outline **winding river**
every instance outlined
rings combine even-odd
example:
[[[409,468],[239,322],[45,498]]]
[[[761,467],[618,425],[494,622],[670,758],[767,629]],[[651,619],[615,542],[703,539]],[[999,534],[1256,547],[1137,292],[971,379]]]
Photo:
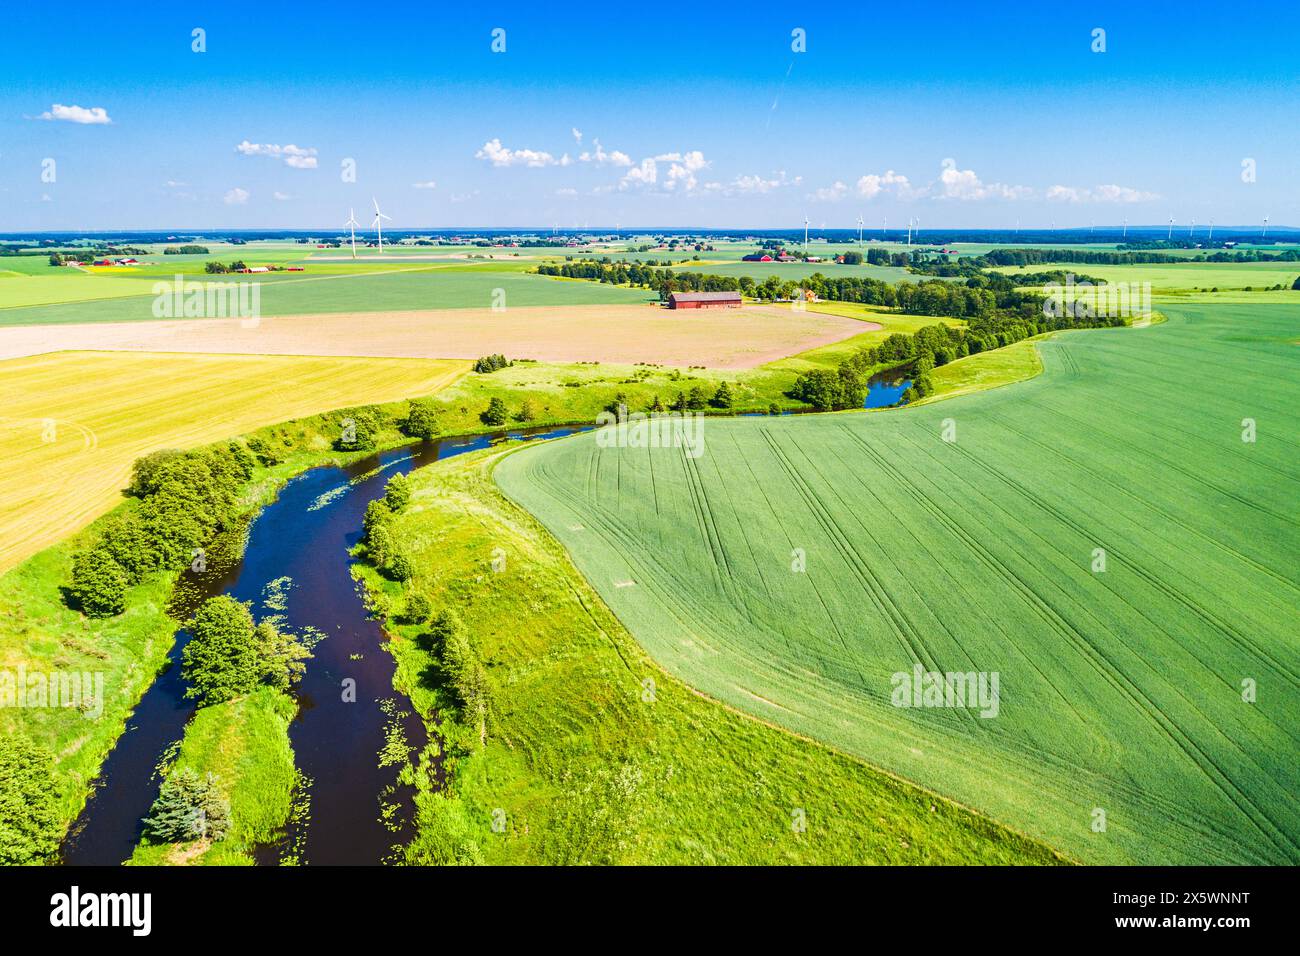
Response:
[[[398,784],[398,766],[379,767],[379,755],[392,721],[399,721],[407,744],[418,752],[427,742],[424,726],[408,700],[391,686],[396,664],[384,647],[380,623],[368,618],[360,592],[351,575],[349,549],[357,543],[367,503],[382,496],[385,483],[395,474],[510,439],[542,440],[571,434],[575,429],[562,427],[444,439],[379,453],[345,467],[315,467],[290,480],[252,522],[242,558],[228,568],[215,568],[188,588],[178,588],[176,612],[182,617],[205,597],[225,593],[252,604],[255,617],[279,613],[293,632],[318,632],[320,638],[296,694],[299,709],[289,729],[297,766],[307,781],[307,814],[277,844],[257,849],[258,863],[277,863],[291,849],[297,861],[312,864],[377,864],[389,860],[413,835],[414,787]],[[181,738],[195,707],[184,695],[186,684],[180,674],[180,655],[190,635],[182,628],[169,655],[170,665],[142,696],[115,747],[106,758],[92,794],[63,844],[62,859],[72,865],[118,865],[130,858],[161,782],[155,770]],[[287,577],[287,602],[268,607],[268,595]],[[345,702],[342,686],[349,679],[355,682],[355,702]],[[381,823],[381,799],[397,808]]]

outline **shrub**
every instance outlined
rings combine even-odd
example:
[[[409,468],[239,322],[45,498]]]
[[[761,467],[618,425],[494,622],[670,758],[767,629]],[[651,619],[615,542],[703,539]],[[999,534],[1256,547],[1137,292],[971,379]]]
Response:
[[[489,426],[498,427],[506,423],[508,416],[508,411],[504,402],[500,397],[494,397],[490,401],[486,410],[480,414],[480,421]]]
[[[186,697],[199,697],[205,706],[230,700],[254,690],[259,678],[259,660],[256,630],[249,607],[226,594],[204,601],[196,613],[191,627],[192,637],[183,652],[183,676],[192,685],[186,692]]]
[[[305,661],[312,656],[311,652],[297,636],[287,631],[281,631],[272,621],[264,620],[256,626],[254,637],[258,662],[258,680],[280,691],[287,691],[300,681],[305,671]]]
[[[20,734],[6,733],[0,736],[0,865],[20,865],[46,862],[57,852],[62,834],[56,800],[59,791],[54,778],[52,753]]]
[[[474,372],[482,374],[489,374],[503,368],[513,365],[513,362],[508,361],[502,354],[497,354],[479,358],[475,363],[474,368]]]
[[[428,621],[432,610],[429,600],[421,592],[408,592],[403,618],[407,623],[420,625]]]
[[[184,768],[173,773],[166,778],[144,824],[145,834],[157,842],[184,842],[202,838],[221,839],[229,832],[230,812],[229,805],[216,788],[211,776],[203,778],[191,768]]]
[[[409,558],[399,552],[391,555],[385,567],[386,574],[395,581],[404,582],[408,581],[413,573],[413,568]]]
[[[531,422],[535,420],[536,414],[531,400],[525,399],[521,404],[519,411],[514,416],[515,420],[522,423]]]
[[[371,450],[376,447],[378,435],[382,426],[376,413],[370,409],[348,409],[338,413],[339,435],[332,444],[335,450],[348,451]]]
[[[384,503],[393,514],[404,509],[411,497],[411,484],[405,475],[400,473],[393,476],[385,485]]]
[[[74,559],[70,591],[77,605],[86,616],[95,618],[112,616],[121,613],[125,606],[125,596],[128,585],[128,576],[104,547],[97,546],[80,554]]]
[[[431,402],[426,400],[418,400],[411,403],[407,418],[402,422],[401,431],[409,437],[418,438],[428,440],[437,436],[440,432],[437,407]]]

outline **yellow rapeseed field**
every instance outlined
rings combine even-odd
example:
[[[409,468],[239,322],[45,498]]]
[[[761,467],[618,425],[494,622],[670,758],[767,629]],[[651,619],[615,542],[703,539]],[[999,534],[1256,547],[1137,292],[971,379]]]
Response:
[[[159,448],[196,446],[281,421],[341,407],[427,395],[445,387],[470,368],[470,362],[457,360],[98,352],[64,352],[0,361],[0,572],[80,528],[118,503],[134,459]]]

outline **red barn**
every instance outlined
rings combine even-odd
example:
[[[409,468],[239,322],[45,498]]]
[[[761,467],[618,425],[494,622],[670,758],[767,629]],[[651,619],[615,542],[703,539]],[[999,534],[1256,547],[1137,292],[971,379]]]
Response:
[[[720,291],[718,292],[674,292],[669,295],[668,305],[669,309],[689,309],[739,307],[742,303],[742,298],[740,293],[736,291]]]

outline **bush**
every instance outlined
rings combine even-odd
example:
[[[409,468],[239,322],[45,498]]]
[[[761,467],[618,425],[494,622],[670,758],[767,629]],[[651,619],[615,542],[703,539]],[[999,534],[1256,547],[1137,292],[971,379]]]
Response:
[[[412,401],[409,409],[407,418],[401,423],[401,431],[409,437],[418,438],[428,440],[437,436],[440,432],[437,407],[431,402],[426,400]]]
[[[1296,291],[1300,291],[1300,277],[1297,278],[1291,287],[1292,290]]]
[[[521,404],[519,411],[513,416],[517,422],[524,423],[535,421],[536,414],[531,400],[525,399]]]
[[[404,621],[409,624],[421,625],[428,621],[432,611],[431,605],[428,599],[420,592],[410,592],[407,597],[403,617]]]
[[[339,413],[338,418],[339,435],[332,444],[335,450],[348,451],[371,450],[376,447],[378,435],[382,426],[375,412],[370,409],[348,409]]]
[[[62,834],[56,798],[59,791],[54,778],[52,753],[22,735],[8,732],[0,736],[0,865],[18,865],[42,863],[50,859],[57,852]]]
[[[70,591],[77,605],[86,616],[94,618],[107,617],[121,613],[125,606],[125,596],[128,585],[128,576],[104,547],[97,546],[80,554],[74,559]]]
[[[166,778],[144,824],[144,832],[150,839],[160,842],[184,842],[202,838],[219,840],[225,837],[230,828],[230,810],[228,802],[221,796],[211,777],[203,778],[191,768],[184,768],[173,773]]]
[[[508,416],[508,411],[504,402],[500,397],[494,397],[490,401],[486,410],[480,414],[480,420],[486,425],[493,427],[499,427],[506,423]]]
[[[221,595],[204,601],[196,613],[191,627],[192,637],[183,652],[183,676],[191,685],[185,696],[200,698],[203,706],[224,702],[250,692],[258,683],[260,669],[256,628],[248,606],[227,595]]]
[[[474,367],[475,373],[488,374],[513,365],[513,362],[508,361],[503,355],[499,354],[482,357],[476,360]]]
[[[393,514],[404,509],[411,497],[411,489],[410,482],[404,474],[396,474],[386,484],[383,502]]]
[[[392,579],[399,582],[406,582],[412,577],[413,569],[411,562],[403,553],[392,554],[384,569],[386,574]]]
[[[264,620],[257,625],[254,636],[258,661],[258,678],[260,682],[285,693],[299,682],[305,672],[305,661],[312,656],[311,652],[297,636],[287,631],[281,631],[272,621]]]

